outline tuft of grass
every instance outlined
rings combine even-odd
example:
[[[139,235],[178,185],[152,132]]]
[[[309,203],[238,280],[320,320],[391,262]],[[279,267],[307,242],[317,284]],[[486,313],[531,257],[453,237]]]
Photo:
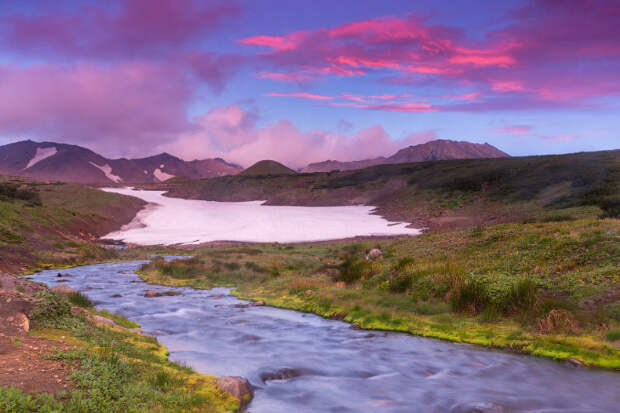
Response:
[[[451,300],[452,311],[464,313],[466,312],[476,314],[489,306],[490,302],[489,294],[485,284],[481,281],[477,280],[469,280],[459,287],[453,292]]]
[[[608,332],[607,332],[606,336],[605,336],[607,340],[611,342],[615,341],[620,340],[620,329],[615,329]]]
[[[85,295],[77,291],[68,295],[68,301],[72,304],[85,308],[90,308],[94,305],[93,304],[89,298]]]

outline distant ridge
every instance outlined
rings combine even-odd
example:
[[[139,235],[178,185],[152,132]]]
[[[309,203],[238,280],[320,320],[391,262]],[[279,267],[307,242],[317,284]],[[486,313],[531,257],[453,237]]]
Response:
[[[24,176],[38,179],[101,185],[109,184],[162,182],[175,177],[183,177],[191,179],[208,178],[239,173],[243,169],[220,158],[189,161],[185,161],[167,153],[139,159],[108,159],[90,150],[80,146],[50,142],[37,142],[25,140],[0,147],[0,174]]]
[[[240,175],[254,175],[252,176],[260,175],[264,176],[269,175],[292,175],[297,174],[297,172],[276,161],[270,160],[263,160],[258,162],[241,172]]]
[[[487,143],[480,144],[463,141],[457,141],[441,139],[431,141],[426,143],[408,147],[400,150],[391,156],[350,162],[343,162],[331,160],[316,163],[312,163],[302,170],[304,172],[327,172],[335,170],[340,170],[342,171],[360,169],[376,165],[406,163],[439,160],[462,159],[495,158],[510,157],[506,153]]]

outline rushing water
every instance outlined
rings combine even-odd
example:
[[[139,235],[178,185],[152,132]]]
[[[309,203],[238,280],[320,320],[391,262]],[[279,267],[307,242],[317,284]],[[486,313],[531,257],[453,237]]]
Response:
[[[134,272],[143,262],[134,261],[78,267],[64,271],[73,275],[65,283],[89,296],[99,308],[120,313],[140,323],[145,332],[155,335],[170,351],[172,360],[184,362],[201,372],[214,375],[239,375],[248,378],[257,389],[249,409],[252,413],[271,412],[463,412],[476,403],[496,404],[511,412],[617,412],[620,408],[620,376],[612,372],[573,369],[548,360],[493,351],[487,351],[468,345],[449,343],[402,334],[352,330],[348,324],[298,312],[267,307],[242,307],[247,303],[228,295],[229,289],[195,290],[188,288],[176,288],[184,295],[144,298],[144,290],[151,289],[160,291],[172,289],[143,283]],[[52,286],[58,284],[57,271],[36,273],[32,278]]]

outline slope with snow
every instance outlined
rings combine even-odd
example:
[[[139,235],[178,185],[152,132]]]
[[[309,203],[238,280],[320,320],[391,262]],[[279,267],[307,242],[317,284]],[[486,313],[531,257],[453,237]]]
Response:
[[[150,207],[140,212],[131,224],[116,232],[107,235],[106,238],[117,239],[136,244],[149,245],[194,244],[213,241],[280,242],[301,242],[348,238],[358,236],[385,235],[418,235],[420,230],[407,227],[408,223],[392,223],[377,215],[372,214],[374,207],[369,206],[313,207],[287,206],[262,206],[262,201],[242,202],[218,202],[164,197],[162,191],[147,191],[122,188],[106,188],[105,191],[128,195],[142,199],[150,203]]]
[[[57,153],[56,147],[48,147],[40,148],[38,147],[34,156],[28,163],[24,169],[28,169],[41,161],[54,155]]]
[[[91,165],[97,168],[103,172],[107,178],[116,183],[122,182],[122,178],[116,175],[112,174],[112,168],[107,164],[102,165],[104,166],[97,165],[97,164],[93,162],[89,162]]]

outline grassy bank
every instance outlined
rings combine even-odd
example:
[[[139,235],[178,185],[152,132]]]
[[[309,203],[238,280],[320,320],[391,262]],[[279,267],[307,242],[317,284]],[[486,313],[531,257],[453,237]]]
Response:
[[[236,286],[235,295],[252,300],[265,300],[268,305],[290,308],[348,321],[363,328],[401,331],[424,336],[501,348],[557,359],[573,358],[588,365],[616,369],[620,369],[620,273],[617,266],[620,253],[620,221],[613,219],[599,219],[488,226],[442,233],[431,233],[413,238],[356,243],[317,243],[290,245],[262,244],[208,246],[197,249],[194,258],[167,263],[158,259],[141,268],[141,275],[147,282],[204,288],[220,285]],[[371,248],[379,248],[385,255],[374,261],[365,260],[365,255]]]
[[[143,200],[104,192],[80,185],[59,183],[44,183],[21,178],[0,177],[0,270],[13,273],[22,273],[42,268],[59,267],[77,265],[85,263],[115,259],[117,253],[94,242],[98,237],[119,228],[130,221],[144,204]]]
[[[83,316],[74,315],[68,302],[59,295],[43,290],[35,295],[38,303],[30,315],[34,328],[27,335],[40,338],[40,343],[51,341],[59,344],[62,348],[44,355],[45,360],[54,360],[71,367],[72,373],[67,377],[68,388],[54,395],[42,393],[27,394],[16,387],[0,387],[0,411],[9,412],[159,412],[167,411],[188,412],[233,412],[239,407],[239,401],[217,387],[215,377],[207,376],[194,372],[189,368],[168,361],[167,352],[155,339],[117,328],[94,325]],[[15,336],[12,344],[18,346],[27,339]],[[34,367],[38,372],[43,363],[34,361]],[[115,320],[130,325],[129,320],[122,320],[116,315]],[[88,301],[84,298],[81,303],[88,306]]]

